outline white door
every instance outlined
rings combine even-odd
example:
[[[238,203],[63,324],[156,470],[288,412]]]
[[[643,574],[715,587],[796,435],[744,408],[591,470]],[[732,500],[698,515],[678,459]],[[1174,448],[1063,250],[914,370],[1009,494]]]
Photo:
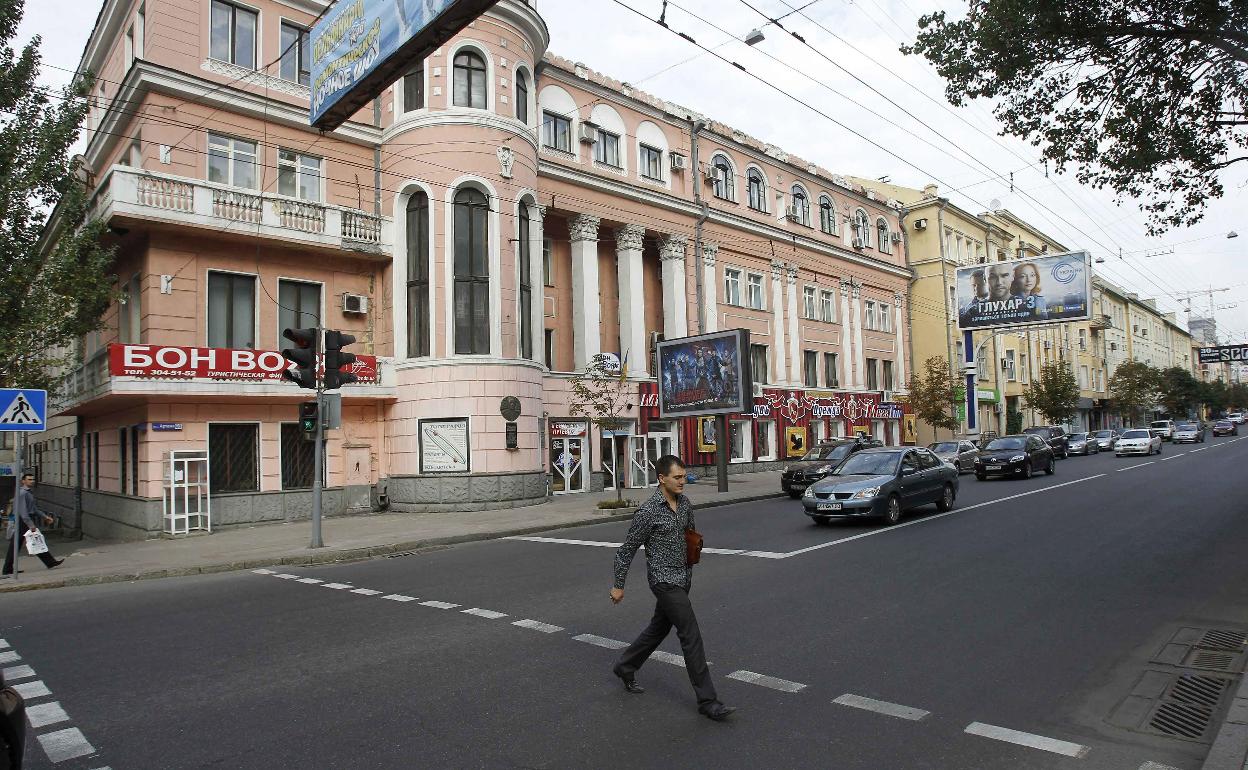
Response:
[[[659,458],[666,455],[675,454],[675,445],[673,437],[669,434],[651,434],[646,437],[646,463],[647,485],[654,486],[658,484],[655,464]]]
[[[585,439],[581,437],[555,437],[551,442],[553,476],[552,483],[552,494],[580,493],[586,490],[584,453]]]
[[[647,436],[630,435],[628,439],[628,487],[633,488],[643,488],[649,485],[648,474],[649,464],[647,458]]]

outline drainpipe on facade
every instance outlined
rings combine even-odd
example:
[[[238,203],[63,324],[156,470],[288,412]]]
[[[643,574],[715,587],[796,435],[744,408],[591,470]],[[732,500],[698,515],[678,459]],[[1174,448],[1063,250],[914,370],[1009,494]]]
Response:
[[[702,262],[702,238],[703,226],[709,215],[707,204],[702,200],[700,180],[697,176],[700,172],[698,143],[697,138],[698,132],[706,126],[705,120],[693,120],[691,127],[691,170],[693,178],[694,201],[699,210],[699,215],[695,222],[694,253],[694,268],[698,331],[699,335],[705,332],[706,312],[704,297]]]
[[[940,256],[942,277],[942,305],[945,315],[946,326],[948,329],[950,322],[948,305],[949,291],[949,281],[947,273],[946,254],[946,249],[943,224],[943,212],[948,202],[944,199],[938,199],[938,240]],[[953,346],[946,334],[946,345],[947,359],[951,374],[960,373],[960,369],[955,369],[953,358]],[[952,436],[956,438],[957,432]],[[935,439],[935,427],[933,436]]]
[[[375,146],[373,155],[374,165],[374,216],[381,217],[381,151],[380,146]],[[374,99],[374,126],[380,129],[382,118],[381,101],[379,97]]]
[[[917,366],[914,353],[913,330],[914,326],[912,297],[915,285],[918,281],[917,272],[910,268],[911,275],[909,279],[906,299],[907,345],[910,363],[908,374],[912,379],[915,375]],[[909,211],[904,207],[899,215],[899,228],[901,233],[902,245],[905,254],[907,266],[909,269],[909,251],[908,234],[905,227],[905,221]],[[902,382],[899,389],[909,391],[909,382]]]

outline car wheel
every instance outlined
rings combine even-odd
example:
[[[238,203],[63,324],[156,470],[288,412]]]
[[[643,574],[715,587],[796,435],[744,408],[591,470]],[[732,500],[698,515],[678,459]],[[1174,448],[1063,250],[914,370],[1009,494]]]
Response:
[[[979,481],[984,481],[987,479],[987,475],[983,473],[976,473],[976,479]]]
[[[1030,460],[1026,460],[1023,468],[1022,477],[1025,479],[1030,479],[1033,474],[1032,466]]]
[[[888,497],[886,510],[883,521],[886,526],[892,526],[899,522],[902,513],[900,499],[895,493]]]
[[[937,509],[941,512],[947,512],[953,509],[955,499],[952,484],[946,484],[943,489],[941,498],[937,502]]]
[[[1051,458],[1045,470],[1046,475],[1054,475],[1056,467],[1055,459]]]

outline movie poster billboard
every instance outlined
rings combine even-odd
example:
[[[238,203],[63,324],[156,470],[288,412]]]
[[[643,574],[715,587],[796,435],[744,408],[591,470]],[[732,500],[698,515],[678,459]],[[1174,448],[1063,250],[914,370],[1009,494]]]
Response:
[[[659,411],[662,419],[698,415],[737,414],[752,409],[752,381],[749,369],[749,332],[743,328],[658,342]]]
[[[958,323],[960,329],[972,329],[1052,323],[1088,319],[1091,302],[1091,270],[1088,252],[1071,252],[961,267],[956,270]]]

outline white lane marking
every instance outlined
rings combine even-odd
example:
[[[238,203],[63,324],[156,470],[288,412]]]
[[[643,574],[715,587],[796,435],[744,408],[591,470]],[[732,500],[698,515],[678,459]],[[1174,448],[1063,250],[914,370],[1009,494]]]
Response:
[[[651,654],[650,659],[655,660],[684,668],[685,662],[682,656],[662,651],[656,651]]]
[[[313,578],[301,578],[296,581],[297,582],[308,584],[317,584],[325,582],[321,579]]]
[[[11,685],[14,690],[25,699],[32,699],[51,695],[52,694],[44,682],[40,680],[22,683]]]
[[[6,639],[0,638],[0,649],[5,649],[9,648],[9,645]]]
[[[372,596],[377,595],[383,593],[382,591],[364,588],[359,588],[349,591],[352,593],[368,596]]]
[[[510,540],[517,540],[535,542],[603,547],[617,548],[623,544],[618,542],[591,541],[583,540],[554,538],[534,536],[509,536],[501,539]]]
[[[391,594],[381,597],[384,599],[401,602],[405,602],[416,601],[418,597],[414,597],[396,594]]]
[[[49,759],[54,763],[92,754],[95,750],[78,728],[72,727],[54,732],[38,735],[38,739]]]
[[[1143,763],[1138,770],[1180,770],[1172,766],[1162,764],[1150,761]]]
[[[1205,449],[1210,448],[1208,447],[1202,447],[1202,448],[1190,450],[1194,453],[1194,452],[1205,451]]]
[[[539,631],[549,634],[565,630],[561,627],[530,619],[524,619],[522,620],[514,621],[512,625]]]
[[[886,528],[874,530],[782,554],[777,558],[788,558],[829,547],[864,538],[897,531],[902,528],[930,522],[952,515],[1044,492],[1051,490],[1101,478],[1108,474],[1099,474],[1092,476],[1052,485],[1033,490],[964,507],[899,524]]]
[[[807,687],[807,685],[753,672],[742,670],[738,670],[727,675],[728,678],[785,692],[794,693],[799,692]]]
[[[27,678],[32,678],[36,675],[34,669],[27,664],[3,669],[2,674],[4,681],[9,682]]]
[[[267,569],[256,569],[251,571],[256,574],[267,575],[271,575],[276,574],[275,571]]]
[[[284,573],[280,574],[274,574],[273,576],[280,579],[284,579],[288,580],[293,579],[297,579],[299,576],[295,574]]]
[[[461,606],[460,604],[430,600],[428,601],[419,602],[422,606],[426,606],[434,608],[445,609],[452,609]]]
[[[608,649],[622,649],[628,646],[628,643],[591,634],[582,634],[577,636],[573,637],[574,640],[583,642]]]
[[[844,694],[833,700],[833,703],[878,713],[885,715],[913,721],[919,721],[929,716],[929,711],[852,694]]]
[[[26,714],[33,727],[38,728],[48,725],[70,720],[68,716],[58,701],[26,707]]]
[[[1128,466],[1123,468],[1117,469],[1116,472],[1122,472],[1142,467],[1149,465],[1154,464],[1155,461],[1148,461],[1148,462],[1137,464],[1132,466]]]
[[[0,653],[0,664],[14,662],[21,660],[21,656],[17,652],[10,650],[6,651]]]
[[[1082,758],[1089,752],[1089,748],[1078,744],[978,722],[974,722],[965,728],[966,733],[1046,751],[1075,758]]]
[[[1179,453],[1162,458],[1158,461],[1166,461],[1179,458],[1186,455],[1188,453]]]
[[[325,583],[321,586],[324,587],[339,590],[345,589],[353,587],[352,584],[346,583]]]
[[[489,619],[496,619],[506,617],[508,613],[504,613],[486,609],[478,608],[471,608],[460,611],[465,614],[469,614]]]

